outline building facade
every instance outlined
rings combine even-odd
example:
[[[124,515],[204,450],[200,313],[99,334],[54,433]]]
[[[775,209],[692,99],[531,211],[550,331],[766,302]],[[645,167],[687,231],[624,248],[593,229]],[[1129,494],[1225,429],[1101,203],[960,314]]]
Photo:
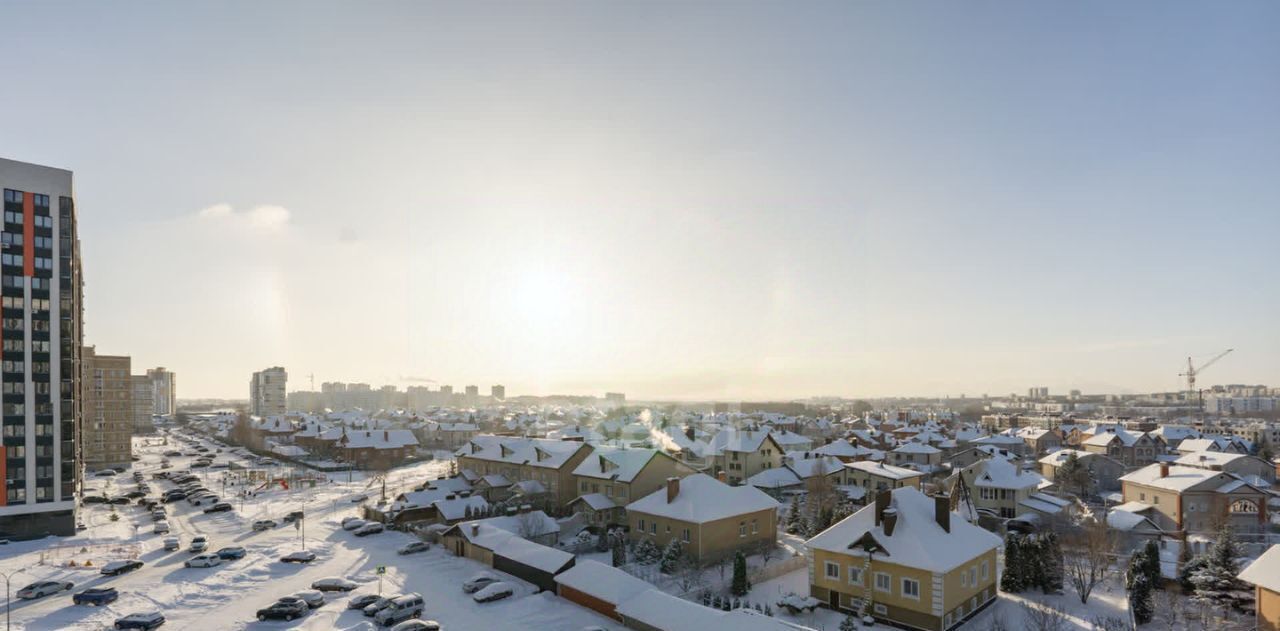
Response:
[[[254,372],[250,382],[250,414],[257,416],[283,415],[286,411],[286,396],[287,374],[283,367],[272,367],[259,372]]]
[[[85,346],[82,352],[84,370],[82,383],[83,397],[82,447],[83,465],[87,471],[131,466],[131,442],[134,423],[133,386],[130,357],[98,354],[93,346]]]
[[[147,370],[146,377],[151,381],[153,393],[152,393],[154,414],[166,416],[172,416],[176,411],[176,375],[162,366]]]
[[[154,389],[152,380],[146,375],[134,375],[130,377],[132,386],[133,420],[134,433],[149,433],[154,427],[152,417],[155,413]]]
[[[6,490],[0,497],[0,536],[14,539],[74,534],[75,489],[80,475],[78,441],[81,397],[82,283],[71,171],[0,159],[0,186],[3,190],[3,230],[0,234],[0,268],[3,321],[0,332],[3,354],[3,456],[0,460],[0,475]]]

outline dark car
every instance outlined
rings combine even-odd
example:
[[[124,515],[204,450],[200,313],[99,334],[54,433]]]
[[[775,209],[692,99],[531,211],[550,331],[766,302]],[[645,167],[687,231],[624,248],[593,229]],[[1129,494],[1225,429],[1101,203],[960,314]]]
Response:
[[[123,497],[130,500],[146,497],[146,490],[136,490],[126,493]]]
[[[176,450],[172,450],[164,452],[164,456],[171,457],[176,457],[183,456],[181,452]]]
[[[270,619],[278,619],[291,620],[303,616],[309,611],[309,607],[305,602],[300,599],[289,597],[276,602],[264,609],[257,610],[256,616],[259,621],[264,621]]]
[[[113,505],[127,505],[132,503],[132,498],[125,496],[117,496],[109,500],[109,503]]]
[[[202,512],[207,513],[227,512],[233,510],[233,506],[229,503],[223,502],[219,502],[208,508]]]
[[[102,504],[107,503],[111,500],[104,496],[100,496],[90,495],[89,496],[85,496],[81,499],[82,504]]]
[[[113,626],[116,630],[133,629],[141,629],[145,631],[150,631],[163,625],[166,620],[161,612],[155,611],[156,612],[139,613],[131,614],[116,620]]]
[[[302,510],[296,510],[287,514],[283,519],[283,523],[288,524],[303,518],[304,514]]]
[[[113,561],[104,565],[100,571],[102,575],[115,576],[129,572],[137,569],[143,567],[143,562],[136,560],[123,560],[119,561]]]
[[[356,596],[350,599],[347,606],[348,609],[352,609],[363,610],[370,605],[378,601],[381,597],[376,594],[366,594]]]
[[[165,503],[169,503],[185,499],[187,496],[185,492],[178,490],[167,492],[162,501]]]
[[[78,605],[82,604],[98,606],[108,604],[117,600],[119,595],[116,589],[111,587],[95,587],[77,593],[73,595],[73,603]]]
[[[230,560],[243,558],[246,554],[246,549],[239,546],[232,546],[219,549],[216,553],[220,558]]]

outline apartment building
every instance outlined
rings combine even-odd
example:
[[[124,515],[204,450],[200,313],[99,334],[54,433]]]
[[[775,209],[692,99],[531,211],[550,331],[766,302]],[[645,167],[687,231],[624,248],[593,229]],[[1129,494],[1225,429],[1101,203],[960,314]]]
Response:
[[[589,521],[595,525],[626,524],[625,506],[629,503],[663,488],[669,478],[690,476],[697,472],[694,468],[657,449],[626,449],[598,448],[574,468],[573,474],[578,496],[570,504],[571,508],[586,515]]]
[[[1240,533],[1263,532],[1267,525],[1267,505],[1268,493],[1250,484],[1235,474],[1203,468],[1157,463],[1134,471],[1121,478],[1124,502],[1134,507],[1136,503],[1155,509],[1150,516],[1161,529],[1171,532],[1179,531],[1189,534],[1210,534],[1226,523]]]
[[[580,463],[592,453],[593,447],[582,442],[487,435],[477,435],[455,452],[458,470],[491,502],[504,499],[510,487],[519,482],[532,482],[541,487],[540,494],[544,494],[552,507],[563,507],[577,496],[573,472]],[[538,489],[526,484],[527,493]]]
[[[87,471],[131,466],[131,441],[134,427],[133,382],[131,374],[131,357],[99,354],[93,346],[87,346],[82,349],[84,419],[82,424],[83,462]]]
[[[667,480],[664,488],[626,505],[626,512],[631,528],[629,536],[633,541],[650,540],[661,550],[673,540],[681,542],[685,554],[702,564],[731,556],[738,550],[749,550],[762,544],[774,544],[777,539],[777,522],[778,502],[765,493],[751,486],[731,486],[704,474],[696,474],[684,478],[674,477]]]
[[[955,628],[996,599],[997,554],[1000,538],[952,513],[948,496],[928,497],[915,488],[905,487],[876,493],[874,502],[815,536],[806,543],[809,565],[810,595],[834,610],[872,616],[879,621],[905,628],[944,631]]]
[[[133,424],[135,433],[147,433],[153,429],[153,416],[155,412],[154,390],[152,381],[147,375],[133,375],[130,379],[132,384]]]
[[[165,416],[171,416],[176,413],[176,374],[163,367],[156,368],[147,370],[146,377],[150,380],[153,390],[153,400],[154,414]]]
[[[0,381],[3,385],[3,456],[0,460],[0,479],[4,480],[5,492],[0,495],[0,536],[12,539],[74,534],[75,489],[80,475],[78,441],[81,398],[82,292],[81,266],[71,171],[0,159],[0,187],[3,191],[3,229],[0,233],[0,295],[3,299],[0,333],[3,365]]]
[[[263,417],[275,415],[283,415],[286,411],[286,395],[287,373],[283,367],[272,367],[259,372],[253,373],[250,383],[250,415]]]

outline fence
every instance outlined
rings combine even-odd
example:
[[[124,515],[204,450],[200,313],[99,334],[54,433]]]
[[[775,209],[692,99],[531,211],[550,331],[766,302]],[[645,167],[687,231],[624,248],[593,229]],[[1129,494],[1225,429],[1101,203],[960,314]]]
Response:
[[[797,555],[782,559],[759,568],[754,568],[750,576],[751,584],[758,584],[807,567],[807,558],[803,555]]]
[[[48,546],[40,552],[39,565],[67,565],[70,561],[80,566],[90,561],[94,566],[99,566],[109,561],[138,558],[141,553],[141,544],[135,543],[112,542],[97,544],[68,544]]]

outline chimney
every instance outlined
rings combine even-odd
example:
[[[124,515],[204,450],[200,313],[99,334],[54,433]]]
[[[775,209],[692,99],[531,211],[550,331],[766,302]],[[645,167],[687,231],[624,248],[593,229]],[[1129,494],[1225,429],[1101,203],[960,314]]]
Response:
[[[717,480],[723,483],[727,484],[727,473],[722,469],[717,472]]]
[[[950,533],[950,520],[951,516],[950,505],[950,497],[944,494],[939,494],[934,497],[935,505],[935,519],[939,526],[946,532]]]
[[[1169,473],[1169,464],[1166,462],[1161,462],[1160,465],[1160,477],[1163,478],[1168,477]]]
[[[897,508],[886,508],[883,513],[883,529],[886,536],[892,536],[894,530],[896,525],[897,515]]]
[[[878,527],[881,523],[884,511],[889,507],[891,498],[891,491],[887,490],[883,490],[878,492],[875,497],[875,523]]]
[[[473,537],[478,536],[478,533],[480,524],[477,522],[473,522],[471,525],[471,534]]]
[[[384,430],[384,442],[389,442],[389,430]]]
[[[676,477],[671,477],[667,479],[666,490],[667,503],[672,503],[679,494],[680,484],[680,478]]]

